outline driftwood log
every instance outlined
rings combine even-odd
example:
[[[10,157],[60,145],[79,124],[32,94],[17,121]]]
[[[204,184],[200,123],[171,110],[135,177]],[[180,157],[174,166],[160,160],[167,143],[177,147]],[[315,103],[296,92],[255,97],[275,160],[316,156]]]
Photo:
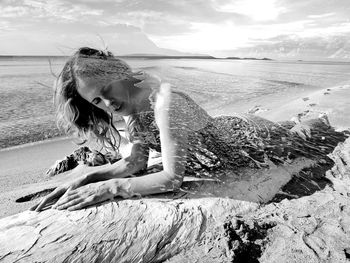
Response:
[[[288,164],[253,170],[247,168],[228,175],[226,182],[206,181],[188,178],[179,193],[132,200],[115,200],[81,210],[72,212],[49,209],[40,213],[27,211],[0,220],[0,262],[164,262],[239,262],[319,262],[345,262],[350,256],[350,138],[339,144],[329,156],[315,160],[300,157]],[[35,198],[68,179],[63,175],[50,182],[32,185],[22,191],[29,194],[21,197],[20,202]]]

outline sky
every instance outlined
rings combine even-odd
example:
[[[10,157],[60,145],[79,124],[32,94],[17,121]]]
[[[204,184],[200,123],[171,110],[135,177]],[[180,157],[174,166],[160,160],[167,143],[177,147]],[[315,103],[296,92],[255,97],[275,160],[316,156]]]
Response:
[[[237,56],[242,57],[268,57],[278,59],[340,60],[350,61],[350,0],[0,0],[0,55],[70,55],[77,47],[86,46],[110,50],[117,55],[141,53],[177,55],[194,54],[204,54],[219,57]]]

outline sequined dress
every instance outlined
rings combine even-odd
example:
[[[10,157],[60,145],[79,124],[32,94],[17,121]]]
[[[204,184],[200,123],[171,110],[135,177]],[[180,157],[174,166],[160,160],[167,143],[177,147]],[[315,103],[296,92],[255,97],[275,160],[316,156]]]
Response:
[[[222,169],[243,167],[256,168],[267,167],[271,162],[275,164],[282,163],[291,158],[303,150],[299,147],[295,147],[298,142],[290,133],[287,125],[283,125],[276,123],[251,115],[229,116],[211,117],[187,95],[181,92],[173,92],[171,93],[181,97],[183,102],[187,103],[186,107],[179,105],[178,109],[184,109],[183,115],[192,116],[192,122],[195,122],[198,118],[205,119],[205,124],[203,127],[192,129],[188,132],[188,140],[186,166],[186,174],[198,177],[209,176],[213,176],[214,172]],[[133,142],[135,139],[143,141],[141,142],[151,149],[161,152],[159,130],[155,120],[153,111],[147,111],[132,117],[127,124],[129,141]],[[134,125],[130,125],[133,121]]]

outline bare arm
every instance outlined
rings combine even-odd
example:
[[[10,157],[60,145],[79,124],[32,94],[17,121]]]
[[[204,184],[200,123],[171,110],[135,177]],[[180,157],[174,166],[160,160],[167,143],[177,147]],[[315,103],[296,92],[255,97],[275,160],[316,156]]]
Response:
[[[112,165],[104,165],[100,167],[86,167],[76,168],[72,172],[72,177],[76,174],[77,178],[73,180],[62,186],[58,187],[51,193],[42,199],[38,204],[31,208],[31,210],[40,211],[46,206],[54,200],[58,198],[64,194],[66,194],[70,191],[88,184],[112,179],[113,178],[121,178],[126,177],[135,173],[147,167],[147,163],[149,154],[149,149],[144,145],[140,142],[132,145],[131,152],[129,156],[120,160]]]
[[[129,197],[136,195],[145,195],[166,192],[176,190],[181,186],[186,166],[185,167],[187,151],[188,129],[186,129],[186,123],[179,123],[180,118],[176,118],[178,103],[169,107],[170,101],[170,94],[169,87],[165,85],[158,97],[155,111],[156,119],[160,132],[161,147],[162,153],[163,171],[133,178],[119,178],[87,185],[69,192],[66,196],[58,201],[56,207],[59,209],[65,209],[74,210],[112,198],[116,196]]]
[[[170,85],[164,83],[158,96],[155,111],[156,122],[160,130],[160,136],[163,167],[163,171],[135,178],[131,178],[122,180],[114,180],[110,182],[116,186],[113,189],[117,195],[120,191],[122,196],[125,191],[124,187],[128,188],[126,195],[131,195],[138,194],[143,195],[159,193],[176,190],[181,186],[184,173],[186,168],[185,164],[186,164],[188,129],[186,129],[186,123],[180,123],[180,120],[185,122],[185,118],[181,118],[177,116],[178,112],[177,108],[181,103],[172,104],[171,101]]]
[[[121,178],[129,176],[143,169],[147,168],[147,164],[149,155],[149,148],[141,143],[136,143],[132,145],[131,152],[129,156],[120,160],[113,164],[101,167],[97,167],[91,172],[85,175],[87,184],[98,181],[106,180],[114,178]]]

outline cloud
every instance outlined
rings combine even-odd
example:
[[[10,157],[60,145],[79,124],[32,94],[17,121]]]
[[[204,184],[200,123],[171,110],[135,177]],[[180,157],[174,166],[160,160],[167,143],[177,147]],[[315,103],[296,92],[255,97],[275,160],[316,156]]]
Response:
[[[285,10],[279,17],[279,23],[289,22],[297,20],[308,19],[323,19],[327,18],[328,21],[343,21],[349,19],[350,7],[348,0],[342,0],[324,1],[320,2],[319,0],[297,1],[293,0],[280,0],[279,3],[284,6]],[[329,15],[333,13],[337,15]]]
[[[28,12],[28,11],[25,7],[21,6],[7,6],[5,7],[0,9],[0,17],[7,18],[18,17],[26,15]]]
[[[10,27],[9,22],[5,21],[0,21],[0,32],[3,31],[3,32],[12,31],[12,29]]]
[[[217,6],[217,10],[245,15],[249,17],[255,21],[269,21],[277,19],[281,13],[285,12],[285,8],[277,5],[277,0],[267,0],[263,1],[249,0],[230,0],[232,1],[227,1],[222,4]]]
[[[107,48],[116,55],[122,55],[134,53],[144,53],[163,54],[180,55],[181,53],[160,48],[145,34],[137,27],[123,24],[109,25],[104,25],[96,24],[89,26],[89,30],[84,30],[85,24],[82,22],[69,23],[57,25],[51,21],[41,25],[40,30],[23,32],[19,35],[17,31],[11,31],[3,32],[1,37],[7,40],[0,42],[0,49],[3,55],[71,55],[78,48],[82,46],[88,46],[100,49]],[[6,23],[0,23],[0,29],[7,25]],[[25,45],[22,44],[25,39]]]
[[[269,39],[281,34],[281,33],[293,35],[303,34],[304,36],[316,34],[318,33],[316,29],[310,30],[305,30],[313,20],[302,20],[286,23],[247,25],[246,26],[238,25],[229,22],[224,24],[200,23],[192,23],[192,27],[193,33],[189,34],[183,34],[168,36],[162,36],[152,37],[152,40],[158,45],[180,50],[184,50],[188,52],[194,52],[196,51],[210,53],[216,50],[231,50],[235,48],[239,48],[254,45],[257,38],[259,41]]]
[[[332,13],[328,13],[316,15],[310,15],[307,17],[314,19],[318,19],[327,17],[334,16],[335,14],[333,11]]]
[[[37,42],[50,45],[51,49],[43,46],[35,52],[46,51],[57,52],[57,45],[75,46],[85,43],[95,43],[99,35],[114,47],[123,52],[151,52],[162,51],[155,46],[187,52],[212,54],[218,50],[223,53],[234,49],[252,47],[263,44],[272,43],[274,37],[282,35],[296,36],[298,41],[320,36],[329,41],[337,41],[330,36],[345,34],[350,31],[350,4],[348,0],[341,0],[323,1],[321,5],[319,0],[297,1],[291,0],[186,0],[38,0],[0,0],[0,33],[3,43],[0,47],[7,47],[2,52],[14,52],[20,45],[11,45],[11,41],[18,41],[22,37],[21,43],[28,41],[34,44],[27,47],[28,52],[34,52]],[[136,50],[127,49],[125,41],[130,41],[129,46]],[[21,50],[25,50],[25,45]]]
[[[67,4],[66,2],[58,0],[57,1],[33,0],[24,0],[13,3],[1,3],[0,17],[5,18],[21,18],[25,20],[30,22],[39,20],[44,21],[52,19],[56,19],[57,22],[61,21],[77,21],[81,19],[86,19],[92,16],[100,16],[104,13],[102,9],[92,9],[84,5],[80,4]]]
[[[302,37],[295,35],[281,35],[268,39],[264,39],[259,42],[257,39],[255,45],[247,48],[238,48],[229,52],[231,56],[254,57],[268,57],[276,59],[294,59],[317,60],[326,60],[330,59],[345,60],[350,60],[350,33],[346,33],[324,37],[320,36],[308,37]]]
[[[103,20],[107,23],[125,23],[134,25],[141,28],[145,33],[155,35],[169,35],[180,33],[186,34],[192,32],[191,27],[193,23],[211,23],[220,24],[229,21],[233,21],[238,24],[245,23],[249,18],[245,15],[237,14],[223,10],[219,10],[217,3],[213,0],[194,0],[190,1],[182,0],[173,1],[167,0],[157,0],[139,1],[131,0],[129,1],[120,1],[113,3],[108,2],[102,6],[105,6]],[[86,6],[97,8],[96,2],[88,2]]]

